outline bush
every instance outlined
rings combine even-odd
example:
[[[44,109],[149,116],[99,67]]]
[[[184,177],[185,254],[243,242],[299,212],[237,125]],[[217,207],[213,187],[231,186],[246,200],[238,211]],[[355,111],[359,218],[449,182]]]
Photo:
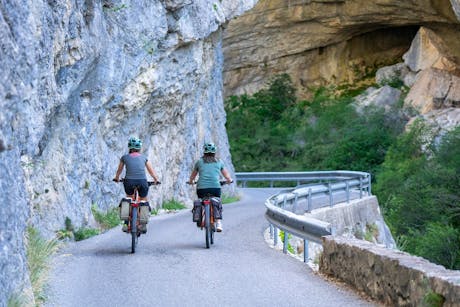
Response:
[[[267,84],[267,88],[252,95],[233,96],[226,100],[227,128],[233,161],[238,171],[285,171],[342,169],[375,172],[384,159],[387,149],[401,132],[405,122],[402,116],[387,117],[382,109],[368,107],[363,114],[357,113],[352,105],[353,98],[346,93],[335,97],[333,89],[321,88],[314,90],[312,100],[295,102],[295,90],[288,75],[282,75],[274,78]]]
[[[460,229],[460,161],[459,157],[460,137],[460,127],[448,133],[437,146],[434,142],[429,142],[425,136],[431,133],[428,128],[422,121],[414,124],[408,132],[400,136],[397,141],[390,149],[381,170],[377,175],[374,191],[380,200],[384,216],[393,234],[404,242],[403,250],[421,256],[451,269],[460,269],[459,241]]]
[[[82,227],[83,228],[81,228],[74,232],[74,237],[76,241],[79,241],[84,240],[99,234],[100,232],[100,230],[98,229]]]

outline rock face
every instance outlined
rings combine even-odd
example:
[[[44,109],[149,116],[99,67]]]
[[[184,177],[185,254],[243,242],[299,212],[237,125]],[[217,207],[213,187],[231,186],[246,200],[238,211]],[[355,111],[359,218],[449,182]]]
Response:
[[[260,89],[269,77],[281,72],[290,74],[297,88],[351,82],[362,77],[377,67],[398,62],[409,46],[420,25],[442,29],[458,25],[459,4],[457,0],[439,0],[405,1],[385,0],[377,1],[349,0],[289,1],[277,0],[259,1],[253,9],[229,23],[224,35],[224,53],[225,59],[224,78],[225,96],[244,93],[252,93]],[[307,95],[307,91],[298,91],[301,96]]]
[[[6,199],[0,209],[0,305],[4,305],[10,295],[27,285],[25,252],[23,239],[26,226],[30,224],[38,228],[47,236],[62,228],[67,215],[77,228],[91,222],[91,204],[103,209],[115,206],[123,192],[121,186],[111,183],[120,156],[126,152],[128,139],[132,134],[144,140],[144,151],[159,175],[163,185],[150,191],[154,205],[173,198],[191,203],[194,190],[185,186],[194,160],[200,156],[203,142],[210,139],[217,144],[220,156],[233,173],[225,129],[225,116],[222,100],[222,72],[223,62],[221,25],[254,5],[256,1],[228,0],[212,2],[201,0],[129,1],[107,1],[69,0],[65,1],[13,0],[0,3],[0,80],[0,175],[0,187]]]

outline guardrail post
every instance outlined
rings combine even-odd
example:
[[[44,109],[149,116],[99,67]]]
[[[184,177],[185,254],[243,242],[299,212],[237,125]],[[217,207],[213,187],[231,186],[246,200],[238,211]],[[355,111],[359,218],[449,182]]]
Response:
[[[362,189],[363,183],[362,182],[362,178],[361,175],[359,179],[360,183],[360,200],[362,197]]]
[[[331,184],[332,183],[328,182],[328,187],[329,197],[330,207],[333,207],[333,198],[332,193]]]
[[[270,188],[273,188],[273,181],[270,181]]]
[[[283,233],[284,233],[283,252],[284,253],[286,254],[287,253],[288,241],[288,234],[285,230]]]
[[[346,184],[346,200],[348,204],[350,200],[350,196],[349,183],[347,179]]]
[[[307,208],[306,212],[311,212],[312,200],[312,192],[311,188],[309,188],[308,193],[307,204]]]
[[[292,212],[295,213],[297,209],[298,195],[298,193],[294,192],[295,196],[293,208]]]
[[[371,194],[371,174],[369,173],[367,177],[368,179],[368,196],[372,195]]]
[[[274,226],[274,244],[275,248],[278,242],[278,228]]]
[[[285,208],[286,206],[287,200],[287,196],[285,193],[283,200],[283,204],[282,208]]]
[[[304,240],[306,239],[302,240],[304,241],[304,261],[305,263],[308,262],[309,256],[309,244],[308,240]]]

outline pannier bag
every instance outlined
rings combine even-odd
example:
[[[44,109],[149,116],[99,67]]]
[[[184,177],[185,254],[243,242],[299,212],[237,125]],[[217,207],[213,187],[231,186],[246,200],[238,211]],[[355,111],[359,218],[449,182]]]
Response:
[[[222,209],[223,211],[221,200],[219,197],[213,197],[212,196],[211,201],[213,207],[213,211],[214,219],[222,219]]]
[[[129,212],[131,200],[130,198],[124,198],[120,201],[119,208],[119,215],[121,220],[128,221],[129,219]]]
[[[192,212],[193,218],[193,222],[200,222],[201,220],[202,210],[202,206],[201,199],[198,199],[194,201]]]
[[[149,220],[150,216],[150,207],[148,202],[141,202],[140,205],[140,223],[145,224],[147,224]]]

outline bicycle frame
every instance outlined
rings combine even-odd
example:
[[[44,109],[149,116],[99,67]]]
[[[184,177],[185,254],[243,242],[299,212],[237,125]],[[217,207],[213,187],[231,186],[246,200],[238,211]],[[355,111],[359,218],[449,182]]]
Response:
[[[131,253],[135,253],[136,246],[138,241],[138,237],[140,236],[142,232],[140,228],[140,199],[138,190],[138,186],[134,186],[134,198],[131,200],[129,208],[129,216],[128,221],[127,232],[131,234],[132,239],[131,244]],[[160,184],[160,182],[148,182],[148,186]],[[123,182],[124,178],[122,180],[118,182]]]
[[[210,248],[210,244],[214,244],[214,234],[215,230],[214,225],[214,220],[213,207],[210,194],[202,199],[202,221],[201,226],[202,230],[204,227],[205,231],[206,248]]]

